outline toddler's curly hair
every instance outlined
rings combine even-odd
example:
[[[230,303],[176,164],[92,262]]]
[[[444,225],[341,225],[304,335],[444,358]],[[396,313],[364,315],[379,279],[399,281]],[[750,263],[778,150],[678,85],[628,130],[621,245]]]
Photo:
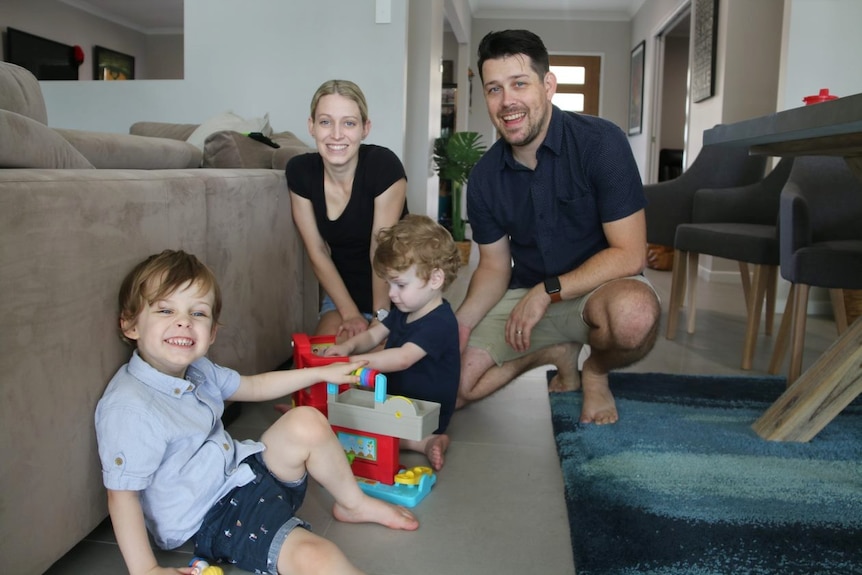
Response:
[[[372,263],[375,272],[381,277],[385,278],[393,273],[401,273],[415,264],[417,277],[427,281],[434,269],[440,269],[444,274],[443,291],[456,279],[460,263],[460,257],[455,243],[450,233],[442,226],[425,215],[408,214],[392,227],[381,229],[377,236],[377,246]]]

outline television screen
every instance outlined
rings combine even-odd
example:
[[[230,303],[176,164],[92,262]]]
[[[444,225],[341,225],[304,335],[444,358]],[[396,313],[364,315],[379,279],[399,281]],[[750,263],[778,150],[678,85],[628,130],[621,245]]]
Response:
[[[73,47],[9,27],[6,33],[6,61],[16,64],[29,70],[40,80],[78,80],[78,65],[74,60],[74,51]]]

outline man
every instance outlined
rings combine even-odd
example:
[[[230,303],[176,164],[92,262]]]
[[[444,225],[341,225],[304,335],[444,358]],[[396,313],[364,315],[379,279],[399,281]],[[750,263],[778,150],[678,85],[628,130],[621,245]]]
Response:
[[[608,371],[639,361],[654,345],[661,308],[655,291],[641,273],[645,265],[645,200],[639,174],[626,137],[615,124],[595,117],[565,113],[550,103],[556,89],[556,78],[549,70],[548,53],[541,39],[527,30],[510,30],[486,34],[478,49],[478,65],[490,118],[501,136],[474,168],[468,182],[468,211],[474,240],[479,244],[479,263],[471,279],[466,298],[457,312],[463,356],[458,406],[488,396],[527,370],[551,363],[559,369],[549,388],[553,391],[583,389],[582,423],[614,424],[619,418],[608,382]],[[589,344],[590,353],[579,376],[577,357],[582,344]]]

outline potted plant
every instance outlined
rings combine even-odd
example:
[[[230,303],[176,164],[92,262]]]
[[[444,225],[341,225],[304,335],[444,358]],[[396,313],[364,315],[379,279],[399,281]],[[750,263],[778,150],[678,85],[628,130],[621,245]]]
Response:
[[[466,242],[467,257],[469,257],[469,242],[465,237],[465,222],[462,217],[461,210],[463,190],[471,170],[485,152],[486,148],[478,132],[463,131],[454,133],[450,136],[437,138],[434,144],[434,160],[436,173],[443,180],[448,180],[451,185],[451,193],[452,215],[451,232],[454,240],[462,244]]]

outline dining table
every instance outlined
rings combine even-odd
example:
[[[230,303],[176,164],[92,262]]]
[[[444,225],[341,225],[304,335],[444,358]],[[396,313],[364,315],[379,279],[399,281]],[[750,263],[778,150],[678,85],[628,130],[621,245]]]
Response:
[[[862,179],[862,94],[856,94],[733,123],[717,125],[703,132],[703,145],[747,146],[751,154],[775,156],[829,155],[843,157],[857,178]],[[751,425],[755,432],[765,440],[806,442],[811,440],[862,392],[862,318],[858,318],[800,377]]]

